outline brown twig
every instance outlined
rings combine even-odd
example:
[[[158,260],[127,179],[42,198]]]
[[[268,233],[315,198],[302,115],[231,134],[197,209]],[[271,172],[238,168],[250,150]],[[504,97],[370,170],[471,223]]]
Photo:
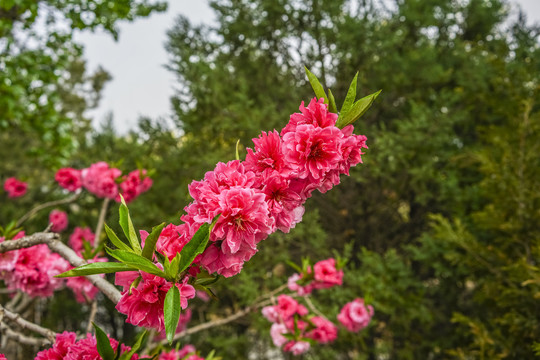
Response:
[[[247,307],[227,317],[220,319],[209,321],[187,329],[179,333],[174,336],[173,341],[179,340],[183,337],[211,328],[224,325],[234,321],[245,316],[251,312],[258,309],[271,303],[271,300],[266,300]],[[161,344],[166,344],[168,343],[166,339],[161,341]]]
[[[0,330],[6,337],[11,339],[19,343],[33,346],[37,346],[41,347],[43,346],[50,345],[52,342],[48,339],[30,337],[22,334],[13,330],[8,326],[4,323],[0,323]]]
[[[86,329],[86,333],[90,333],[92,330],[93,326],[92,324],[94,320],[97,313],[98,305],[97,307],[97,302],[95,299],[93,302],[92,300],[91,306],[90,313],[87,326]]]
[[[79,197],[80,193],[76,193],[71,196],[70,197],[59,200],[52,201],[41,204],[33,208],[24,215],[19,219],[18,219],[16,223],[16,227],[20,226],[23,223],[38,212],[46,208],[54,206],[61,205],[73,202],[74,201]]]
[[[10,311],[6,309],[0,304],[0,319],[5,318],[15,323],[19,326],[23,328],[34,332],[41,335],[46,338],[51,342],[54,342],[55,338],[57,334],[53,331],[49,329],[40,326],[36,324],[24,319],[18,314]]]

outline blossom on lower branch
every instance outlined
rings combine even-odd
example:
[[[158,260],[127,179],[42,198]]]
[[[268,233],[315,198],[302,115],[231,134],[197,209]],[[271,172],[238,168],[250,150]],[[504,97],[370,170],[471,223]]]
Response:
[[[156,329],[160,331],[164,329],[164,311],[163,311],[165,296],[173,284],[158,276],[142,272],[129,271],[116,273],[115,284],[123,287],[122,296],[116,307],[119,312],[127,315],[127,322],[137,326]],[[180,294],[180,305],[183,309],[187,309],[188,299],[195,297],[195,289],[187,283],[189,277],[185,277],[182,282],[174,284],[178,287]],[[139,278],[140,276],[140,280],[137,286],[130,287]]]
[[[77,341],[75,333],[66,331],[56,336],[56,341],[50,349],[43,350],[37,354],[34,360],[100,360],[102,359],[97,350],[97,342],[95,336],[88,333],[86,337]],[[109,337],[110,343],[115,352],[118,347],[118,341]],[[122,344],[121,347],[121,353],[129,352],[131,348]],[[139,356],[135,353],[131,358],[131,360],[137,360]]]

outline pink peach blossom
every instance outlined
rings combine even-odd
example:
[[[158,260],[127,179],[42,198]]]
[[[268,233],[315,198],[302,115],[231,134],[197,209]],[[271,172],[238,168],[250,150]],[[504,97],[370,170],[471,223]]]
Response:
[[[116,180],[121,174],[121,170],[114,168],[109,168],[109,165],[105,162],[99,162],[91,165],[89,168],[82,170],[81,174],[82,178],[82,184],[88,191],[101,198],[115,199],[118,194],[118,187]]]
[[[8,193],[8,197],[11,198],[15,198],[20,197],[26,194],[27,190],[27,183],[19,180],[13,177],[9,177],[11,178],[6,179],[4,183],[4,190]]]
[[[337,334],[338,330],[336,326],[330,321],[324,318],[319,316],[315,316],[310,319],[311,323],[316,327],[307,333],[306,336],[322,344],[332,342],[337,338]]]
[[[165,297],[172,284],[161,277],[146,273],[142,272],[130,272],[116,273],[116,277],[115,284],[119,285],[124,287],[121,298],[115,308],[120,312],[127,315],[127,322],[140,327],[154,328],[160,331],[164,329],[164,318],[163,309]],[[187,276],[182,282],[176,284],[180,291],[180,304],[183,309],[187,309],[188,299],[195,297],[195,289],[187,283]],[[138,285],[130,290],[130,285],[138,276],[142,277]]]
[[[68,224],[68,220],[67,213],[63,211],[55,209],[50,212],[49,217],[49,223],[52,224],[51,229],[52,232],[57,232],[57,233],[61,232],[67,228]]]
[[[71,248],[80,256],[84,249],[83,242],[86,241],[93,246],[94,244],[95,236],[91,229],[87,227],[82,228],[80,227],[75,227],[74,232],[70,235],[68,243]]]
[[[336,263],[335,259],[331,258],[330,259],[324,260],[318,262],[313,266],[314,272],[315,283],[314,284],[315,288],[321,289],[322,288],[327,288],[338,285],[342,285],[343,274],[343,270],[336,270]]]
[[[57,171],[55,175],[55,179],[61,187],[69,191],[74,192],[82,187],[81,172],[82,171],[71,168],[62,168]]]
[[[296,131],[296,129],[299,125],[308,124],[323,128],[331,126],[335,126],[338,117],[337,114],[328,112],[328,106],[324,102],[323,98],[318,99],[314,97],[306,108],[303,101],[299,107],[300,113],[291,114],[289,123],[285,126],[281,132],[282,136],[287,133]]]
[[[358,298],[353,301],[346,304],[341,310],[337,317],[341,324],[346,327],[349,331],[353,332],[357,332],[366,327],[367,327],[374,313],[373,308],[371,305],[366,306],[363,299]]]

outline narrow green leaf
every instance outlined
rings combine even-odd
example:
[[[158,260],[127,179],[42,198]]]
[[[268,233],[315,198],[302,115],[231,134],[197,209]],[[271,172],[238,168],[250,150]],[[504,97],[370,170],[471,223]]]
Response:
[[[151,232],[148,236],[145,241],[145,245],[142,251],[142,256],[150,260],[152,260],[153,255],[155,247],[163,228],[165,227],[165,223],[160,224],[160,225],[153,227]]]
[[[333,113],[337,113],[337,108],[333,94],[330,89],[328,89],[329,105],[329,112]]]
[[[180,260],[179,268],[179,272],[182,272],[193,262],[194,258],[205,250],[209,240],[210,232],[219,217],[219,215],[214,218],[214,219],[211,225],[206,223],[202,225],[194,235],[190,241],[185,245],[181,252],[182,256]]]
[[[236,144],[236,160],[240,160],[239,149],[240,144],[240,140],[239,138]]]
[[[112,244],[118,248],[124,250],[128,251],[132,251],[132,250],[127,244],[120,240],[113,230],[106,224],[104,224],[104,228],[107,235]]]
[[[288,260],[285,262],[290,266],[294,268],[296,270],[301,273],[302,271],[303,273],[303,269],[299,266],[293,262]]]
[[[311,74],[310,70],[305,67],[304,66],[306,74],[311,85],[315,93],[315,94],[318,99],[323,98],[324,98],[324,103],[328,105],[328,98],[324,90],[324,88],[316,76],[312,73]]]
[[[97,345],[97,349],[99,354],[103,360],[114,360],[115,356],[115,353],[110,343],[110,341],[106,333],[94,323],[92,323],[95,329],[95,334]]]
[[[109,248],[106,248],[107,253],[118,260],[130,266],[142,271],[165,278],[166,278],[166,274],[151,261],[135,253],[122,250],[113,250]]]
[[[350,85],[345,99],[341,109],[340,112],[339,118],[343,117],[350,109],[354,103],[356,96],[358,72],[357,72]]]
[[[128,352],[123,354],[122,355],[120,359],[125,360],[130,360],[135,353],[140,349],[142,345],[145,341],[148,334],[148,330],[145,330],[139,334],[135,343],[131,348],[132,349]]]
[[[54,277],[60,278],[82,276],[98,274],[109,273],[113,273],[125,271],[135,271],[138,269],[125,263],[109,262],[98,262],[94,263],[86,264],[57,275]]]
[[[121,204],[119,210],[119,223],[122,228],[125,235],[128,240],[131,247],[135,252],[140,254],[142,250],[140,245],[139,240],[134,227],[132,221],[130,217],[129,210],[122,195],[120,195],[121,199]]]
[[[177,253],[173,259],[170,263],[166,272],[171,278],[176,280],[176,278],[179,272],[179,270],[181,255],[180,253]]]
[[[178,323],[179,322],[181,305],[180,298],[180,292],[176,285],[173,285],[168,291],[165,298],[164,303],[164,323],[166,332],[166,336],[169,344],[172,344],[173,338],[175,334]]]
[[[348,125],[353,123],[361,117],[369,108],[373,102],[382,90],[380,90],[377,92],[369,95],[355,102],[350,110],[341,118],[337,120],[336,126],[339,128],[343,128]]]

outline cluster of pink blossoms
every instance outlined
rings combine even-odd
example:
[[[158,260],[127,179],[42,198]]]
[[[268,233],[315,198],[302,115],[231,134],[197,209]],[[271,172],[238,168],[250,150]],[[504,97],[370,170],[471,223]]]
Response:
[[[70,168],[63,168],[58,170],[54,178],[60,186],[70,191],[75,191],[83,187],[96,196],[102,198],[114,199],[119,202],[121,193],[127,203],[132,201],[141,194],[149,189],[152,185],[152,180],[146,176],[146,170],[135,170],[123,176],[121,170],[116,168],[112,168],[105,162],[98,162],[85,169],[81,170]]]
[[[286,233],[300,221],[304,212],[303,204],[316,189],[324,193],[340,182],[340,174],[349,174],[350,167],[362,162],[362,148],[366,148],[366,136],[354,135],[352,124],[341,130],[335,126],[337,115],[329,112],[322,100],[313,99],[306,108],[302,102],[299,113],[291,114],[290,121],[281,131],[264,132],[254,140],[254,149],[249,149],[245,161],[231,161],[227,163],[218,163],[213,171],[207,172],[203,180],[194,182],[188,187],[194,201],[185,208],[186,214],[181,218],[184,223],[178,227],[175,242],[160,238],[158,244],[166,253],[175,254],[190,239],[201,224],[211,222],[217,214],[221,214],[211,234],[211,244],[202,255],[199,263],[209,272],[229,277],[238,274],[241,270],[244,262],[249,260],[257,251],[257,244],[278,229]]]
[[[0,277],[5,283],[8,289],[22,291],[33,297],[47,297],[52,296],[53,292],[63,285],[63,280],[55,278],[53,276],[69,270],[70,264],[59,255],[51,252],[47,245],[41,244],[26,248],[10,251],[0,255]],[[25,236],[24,232],[20,232],[10,241],[14,241]],[[2,237],[0,237],[0,243],[6,240]]]
[[[102,359],[97,350],[97,342],[95,336],[89,334],[84,338],[77,341],[77,337],[75,333],[66,331],[56,336],[56,340],[52,347],[49,349],[41,351],[37,354],[34,360],[100,360]],[[116,351],[118,347],[118,341],[109,337],[110,343],[114,351]],[[122,344],[120,348],[122,353],[129,352],[131,348]],[[131,358],[131,360],[136,360],[139,358],[138,354],[134,354]]]
[[[196,349],[193,345],[187,344],[182,349],[178,350],[172,350],[168,352],[161,353],[157,360],[206,360],[197,354]]]
[[[309,294],[315,289],[323,289],[342,285],[343,276],[344,274],[342,269],[338,270],[336,267],[336,263],[335,259],[332,258],[324,260],[318,262],[314,265],[312,270],[311,266],[307,267],[306,276],[297,273],[292,275],[288,280],[288,287],[291,291],[295,291],[301,296]]]
[[[238,274],[244,265],[257,251],[257,244],[277,230],[288,232],[300,221],[304,213],[304,203],[316,189],[324,193],[340,182],[340,174],[349,174],[350,167],[362,162],[362,148],[367,148],[365,135],[353,135],[353,126],[349,125],[343,129],[336,128],[337,114],[330,113],[322,100],[313,99],[306,108],[302,102],[299,113],[291,115],[289,123],[280,131],[264,132],[254,140],[254,149],[249,149],[245,161],[238,160],[217,164],[214,170],[206,173],[203,180],[191,182],[189,191],[194,201],[186,207],[182,225],[170,224],[164,228],[157,241],[156,250],[171,259],[188,243],[203,223],[211,223],[216,216],[220,215],[210,235],[211,244],[193,261],[208,271],[228,277]],[[116,309],[128,316],[127,321],[136,325],[163,329],[163,299],[171,284],[158,277],[142,273],[116,273],[116,283],[125,287]],[[179,286],[186,302],[194,292],[186,277]],[[137,287],[129,293],[129,284],[139,276],[143,276]],[[319,284],[329,284],[336,280],[328,277]],[[195,276],[197,269],[192,267],[190,274]],[[324,271],[315,270],[322,276]]]
[[[270,332],[274,345],[278,347],[282,347],[285,352],[291,352],[295,355],[299,355],[309,350],[311,342],[315,342],[325,344],[334,341],[337,337],[338,328],[332,322],[321,316],[308,316],[308,310],[291,297],[286,295],[280,295],[277,299],[277,305],[264,307],[261,312],[269,321],[273,322]]]
[[[9,177],[11,178],[6,179],[4,183],[4,189],[7,193],[9,198],[15,198],[23,196],[27,191],[27,183],[19,180],[13,177]]]

